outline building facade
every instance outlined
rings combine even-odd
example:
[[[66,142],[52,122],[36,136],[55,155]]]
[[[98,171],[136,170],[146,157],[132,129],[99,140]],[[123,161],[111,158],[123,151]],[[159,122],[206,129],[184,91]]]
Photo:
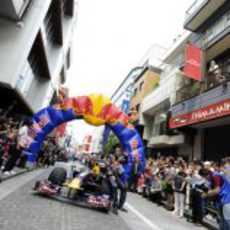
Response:
[[[141,111],[140,124],[144,126],[143,138],[146,142],[147,148],[151,155],[155,155],[158,153],[165,155],[174,155],[181,154],[179,150],[185,143],[185,136],[178,132],[172,132],[168,127],[168,120],[170,116],[169,112],[171,105],[175,103],[176,97],[176,90],[180,88],[181,81],[182,75],[180,68],[182,63],[184,59],[184,48],[189,38],[190,34],[189,32],[186,32],[175,41],[169,49],[165,53],[162,59],[163,63],[160,66],[162,70],[160,75],[160,79],[158,87],[153,91],[142,101],[141,106]]]
[[[123,81],[115,91],[111,97],[112,102],[120,109],[124,112],[128,114],[131,112],[129,111],[133,109],[137,110],[140,105],[141,100],[153,90],[154,90],[154,81],[156,87],[159,80],[159,70],[158,66],[160,65],[161,61],[161,55],[165,52],[165,48],[161,46],[157,45],[153,45],[145,54],[138,63],[138,65],[132,69],[130,71]],[[110,133],[110,128],[105,128],[102,136],[101,141],[102,146],[104,146]],[[140,134],[143,130],[140,126]],[[138,124],[138,118],[137,116],[136,125]],[[150,66],[156,66],[155,69]],[[150,83],[152,84],[147,84]],[[143,85],[142,82],[143,81]]]
[[[8,109],[13,103],[13,110],[21,114],[30,115],[48,105],[55,100],[56,89],[66,81],[67,71],[70,65],[71,59],[71,39],[76,19],[76,2],[73,0],[46,0],[42,1],[38,0],[3,0],[1,3],[0,16],[0,61],[1,65],[0,72],[0,91],[1,97],[0,101],[1,109]]]
[[[140,109],[140,105],[144,98],[154,91],[158,86],[160,78],[161,69],[153,67],[154,66],[146,66],[140,74],[134,79],[133,86],[133,94],[130,101],[130,110],[136,110],[137,112],[138,117],[139,117]]]
[[[204,160],[220,160],[222,157],[229,156],[230,144],[228,137],[230,134],[230,86],[229,82],[230,78],[230,1],[224,0],[204,0],[196,2],[190,7],[186,13],[186,17],[184,25],[186,29],[191,31],[189,42],[202,49],[203,54],[202,73],[202,81],[196,81],[185,77],[182,81],[181,86],[176,93],[176,100],[171,109],[171,118],[169,123],[171,129],[176,129],[183,133],[190,140],[184,147],[183,151],[193,159]]]

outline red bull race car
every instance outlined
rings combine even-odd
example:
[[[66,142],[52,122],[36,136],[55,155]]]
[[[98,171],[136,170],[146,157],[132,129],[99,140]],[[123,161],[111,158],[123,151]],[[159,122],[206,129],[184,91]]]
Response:
[[[38,181],[35,183],[34,190],[37,194],[51,198],[62,202],[74,204],[103,211],[107,213],[111,210],[110,209],[111,203],[109,193],[110,193],[109,189],[109,185],[107,179],[102,177],[98,180],[89,170],[74,174],[73,178],[67,179],[67,172],[65,168],[60,167],[54,168],[46,180],[42,181]]]

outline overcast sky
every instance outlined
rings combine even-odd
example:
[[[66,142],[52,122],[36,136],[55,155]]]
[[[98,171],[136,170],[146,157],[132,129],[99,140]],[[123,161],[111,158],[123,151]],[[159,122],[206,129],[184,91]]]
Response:
[[[171,45],[173,40],[177,35],[182,33],[185,12],[194,0],[79,0],[78,20],[73,39],[73,52],[72,65],[69,74],[67,83],[70,89],[70,96],[85,95],[92,93],[102,93],[111,96],[121,82],[132,68],[135,67],[146,52],[153,44],[158,44],[167,48]],[[85,133],[91,132],[89,127],[82,122],[77,122],[79,138]]]

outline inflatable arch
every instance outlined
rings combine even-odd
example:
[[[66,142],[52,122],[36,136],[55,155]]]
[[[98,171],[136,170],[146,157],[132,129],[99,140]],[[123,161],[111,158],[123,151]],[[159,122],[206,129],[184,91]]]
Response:
[[[109,98],[99,94],[94,94],[87,96],[82,96],[63,99],[61,103],[43,109],[34,115],[31,119],[31,124],[29,128],[29,134],[26,152],[29,162],[35,162],[38,151],[39,152],[41,145],[47,134],[51,132],[56,127],[63,123],[77,119],[84,119],[88,124],[96,126],[106,125],[111,129],[121,142],[123,148],[129,155],[128,164],[124,166],[127,179],[128,180],[132,169],[132,165],[134,157],[139,157],[141,169],[142,172],[145,167],[145,155],[142,141],[138,133],[130,122],[130,117],[113,105]]]

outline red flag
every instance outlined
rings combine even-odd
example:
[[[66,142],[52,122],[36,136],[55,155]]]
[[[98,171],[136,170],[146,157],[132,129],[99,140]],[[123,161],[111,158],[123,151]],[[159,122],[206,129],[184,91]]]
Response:
[[[186,55],[185,74],[187,77],[193,79],[197,81],[201,81],[202,77],[202,62],[203,57],[201,48],[194,46],[196,45],[191,44],[187,44],[186,47]]]

